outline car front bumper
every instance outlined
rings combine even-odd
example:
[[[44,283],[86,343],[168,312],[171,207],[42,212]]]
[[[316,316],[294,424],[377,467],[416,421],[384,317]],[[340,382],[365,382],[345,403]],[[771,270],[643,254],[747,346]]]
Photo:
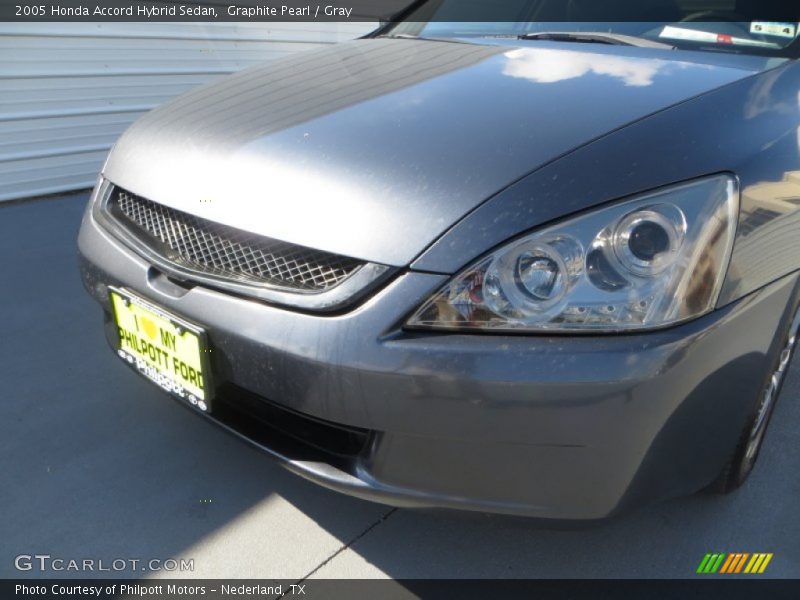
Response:
[[[109,340],[115,344],[107,285],[123,287],[208,330],[215,381],[220,384],[220,395],[245,395],[249,406],[264,404],[266,411],[216,410],[208,417],[267,451],[293,472],[332,489],[397,506],[444,507],[526,515],[548,519],[591,520],[604,518],[643,502],[693,492],[709,483],[726,463],[751,412],[767,372],[773,341],[797,284],[797,275],[782,279],[736,303],[690,323],[658,332],[608,336],[544,336],[472,335],[404,332],[398,324],[448,278],[444,275],[404,271],[352,311],[323,316],[289,310],[200,287],[178,287],[100,227],[87,210],[79,237],[82,276],[87,290],[105,309]],[[358,440],[343,449],[343,438]],[[328,432],[338,445],[330,448]],[[291,427],[283,432],[284,416]]]

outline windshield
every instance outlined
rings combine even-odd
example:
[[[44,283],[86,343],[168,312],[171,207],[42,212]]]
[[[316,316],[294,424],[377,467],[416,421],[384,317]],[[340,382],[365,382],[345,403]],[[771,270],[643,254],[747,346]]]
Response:
[[[430,0],[417,4],[404,21],[392,27],[388,34],[443,38],[498,37],[515,37],[542,32],[587,32],[621,34],[664,43],[678,48],[760,54],[797,58],[800,33],[800,4],[792,0],[507,0],[501,3],[486,2],[482,0]]]

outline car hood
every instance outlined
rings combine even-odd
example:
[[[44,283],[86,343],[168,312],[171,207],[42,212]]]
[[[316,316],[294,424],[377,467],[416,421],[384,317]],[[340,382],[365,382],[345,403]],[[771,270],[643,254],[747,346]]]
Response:
[[[524,46],[399,39],[359,40],[270,62],[201,87],[145,115],[119,139],[103,171],[113,183],[157,202],[250,232],[394,267],[406,265],[451,226],[486,199],[537,168],[594,139],[669,106],[754,73],[759,63],[724,60],[686,52],[531,41]]]

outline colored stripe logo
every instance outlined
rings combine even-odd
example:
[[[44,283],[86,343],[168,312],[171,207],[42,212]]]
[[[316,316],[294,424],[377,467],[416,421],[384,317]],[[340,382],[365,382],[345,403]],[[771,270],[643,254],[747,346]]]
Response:
[[[696,571],[699,574],[737,574],[741,573],[750,574],[760,574],[764,572],[773,556],[773,553],[707,553],[702,560]]]

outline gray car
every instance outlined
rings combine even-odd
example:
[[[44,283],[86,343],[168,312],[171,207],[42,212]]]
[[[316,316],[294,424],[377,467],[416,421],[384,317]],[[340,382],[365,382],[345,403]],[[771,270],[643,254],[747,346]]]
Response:
[[[719,1],[691,3],[698,14],[666,0],[616,1],[632,18],[602,18],[596,2],[568,0],[546,19],[511,22],[458,22],[412,12],[363,39],[270,62],[194,90],[141,118],[122,136],[108,157],[82,223],[79,241],[84,285],[102,307],[108,341],[121,360],[194,410],[259,447],[292,471],[326,487],[395,506],[456,508],[569,520],[600,520],[646,502],[707,488],[728,492],[742,484],[755,464],[800,328],[800,79],[798,22],[759,17],[763,2],[730,1],[732,13],[719,14]],[[528,0],[529,16],[555,3]],[[644,23],[643,9],[659,15]]]

